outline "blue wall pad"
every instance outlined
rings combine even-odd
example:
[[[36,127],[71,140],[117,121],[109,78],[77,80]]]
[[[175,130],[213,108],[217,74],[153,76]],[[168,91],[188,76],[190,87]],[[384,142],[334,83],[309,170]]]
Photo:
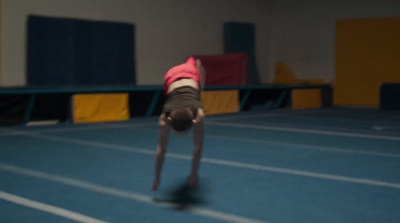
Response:
[[[63,18],[56,18],[36,16],[29,16],[28,21],[28,51],[27,62],[28,66],[27,79],[28,86],[66,86],[123,85],[136,85],[135,73],[134,36],[134,25],[114,22],[89,21]]]
[[[400,83],[384,83],[381,85],[380,92],[380,108],[383,109],[392,110],[396,110],[400,109]]]
[[[259,80],[258,71],[256,64],[255,49],[255,24],[246,23],[228,22],[224,24],[224,49],[225,53],[246,53],[249,59],[249,84],[259,84]]]

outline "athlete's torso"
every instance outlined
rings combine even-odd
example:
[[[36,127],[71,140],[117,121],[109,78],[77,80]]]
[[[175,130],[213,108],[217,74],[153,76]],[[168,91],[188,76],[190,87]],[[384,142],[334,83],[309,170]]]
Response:
[[[164,104],[163,109],[163,113],[167,114],[168,117],[168,115],[173,109],[178,108],[187,108],[191,110],[195,116],[199,108],[202,108],[202,104],[200,100],[200,94],[199,90],[190,86],[185,85],[183,86],[177,87],[172,90],[167,96],[167,100]]]

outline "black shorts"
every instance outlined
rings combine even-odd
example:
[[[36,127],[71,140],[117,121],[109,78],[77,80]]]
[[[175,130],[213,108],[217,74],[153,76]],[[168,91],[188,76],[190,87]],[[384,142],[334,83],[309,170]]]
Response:
[[[173,109],[180,108],[188,108],[192,110],[193,114],[196,114],[198,109],[203,107],[200,98],[200,92],[199,90],[189,86],[184,86],[175,89],[167,95],[167,98],[165,103],[164,104],[163,109],[163,113],[169,114]]]

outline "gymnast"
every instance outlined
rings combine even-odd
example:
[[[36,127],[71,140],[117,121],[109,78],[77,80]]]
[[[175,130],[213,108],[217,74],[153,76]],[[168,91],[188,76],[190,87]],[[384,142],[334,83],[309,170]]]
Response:
[[[166,153],[170,129],[178,136],[186,136],[193,127],[193,138],[194,146],[191,170],[186,182],[194,189],[199,188],[199,178],[198,173],[203,146],[204,132],[204,118],[205,116],[200,98],[201,91],[203,90],[205,81],[205,71],[200,60],[190,56],[185,63],[175,66],[168,71],[164,78],[164,94],[167,98],[163,106],[161,114],[158,121],[159,129],[159,133],[158,140],[155,163],[155,174],[151,189],[154,191],[159,189],[161,181],[161,173],[163,165],[165,153]]]

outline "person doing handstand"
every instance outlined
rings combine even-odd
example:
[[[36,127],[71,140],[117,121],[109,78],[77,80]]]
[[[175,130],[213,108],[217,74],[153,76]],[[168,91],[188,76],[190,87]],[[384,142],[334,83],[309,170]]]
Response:
[[[191,170],[187,180],[192,189],[199,187],[199,178],[198,173],[203,146],[204,132],[204,118],[205,116],[200,98],[201,91],[203,90],[205,81],[205,72],[200,60],[190,57],[185,62],[170,69],[166,74],[164,80],[164,93],[167,98],[158,121],[159,128],[159,132],[155,163],[155,174],[151,189],[158,190],[161,182],[161,173],[168,142],[170,128],[177,136],[182,136],[187,135],[193,126],[193,138],[194,146]]]

